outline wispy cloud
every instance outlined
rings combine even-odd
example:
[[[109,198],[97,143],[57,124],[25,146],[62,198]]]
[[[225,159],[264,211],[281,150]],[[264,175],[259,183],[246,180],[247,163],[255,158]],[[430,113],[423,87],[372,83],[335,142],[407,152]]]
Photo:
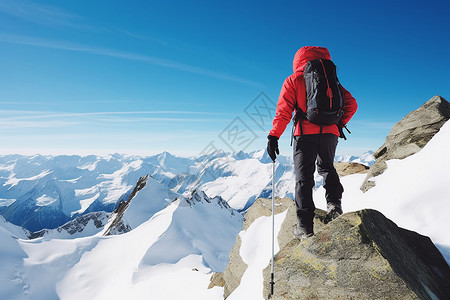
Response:
[[[9,118],[14,115],[28,115],[45,114],[49,114],[53,112],[48,111],[44,111],[26,110],[0,110],[0,118],[2,119]],[[21,103],[15,103],[18,104],[23,104]]]
[[[82,124],[81,122],[69,121],[53,120],[55,121],[42,121],[38,122],[22,121],[2,121],[4,120],[0,121],[0,131],[10,130],[13,129],[36,128],[59,128],[71,126],[76,126]]]
[[[36,109],[28,112],[34,115],[39,106],[40,109],[49,108],[56,109],[54,108],[59,107],[63,110],[67,103],[55,101],[25,101],[21,100],[15,101],[8,100],[6,101],[0,101],[0,107],[4,108],[7,107],[33,107]],[[98,100],[92,99],[86,98],[88,99],[77,99],[77,103],[81,104],[79,106],[94,104],[105,104],[109,105],[113,104],[132,103],[136,102],[132,100]],[[27,111],[21,110],[8,110],[7,109],[8,113],[12,113],[16,112],[22,114]],[[5,110],[0,110],[0,113],[5,112]],[[152,103],[156,103],[153,100]],[[165,101],[161,103],[166,103]]]
[[[118,58],[127,60],[138,61],[150,64],[178,70],[224,80],[231,81],[258,87],[263,87],[260,83],[231,75],[226,73],[218,72],[175,61],[152,56],[135,53],[126,52],[114,49],[94,47],[70,42],[38,38],[26,36],[0,33],[0,42],[25,45],[39,47],[56,49],[87,53]]]
[[[139,40],[145,41],[149,41],[163,46],[168,46],[168,44],[166,41],[159,39],[152,38],[148,36],[143,34],[137,33],[122,29],[117,29],[118,32],[124,34],[129,37]]]
[[[32,111],[10,110],[0,110],[0,116],[3,115],[2,120],[11,120],[38,119],[59,118],[82,117],[114,116],[123,115],[159,115],[163,114],[168,115],[223,115],[223,113],[208,112],[192,111],[130,111],[96,112],[74,113],[47,112],[41,111]],[[12,115],[19,115],[17,116],[11,116]]]
[[[376,129],[386,130],[390,130],[395,124],[395,122],[382,121],[366,120],[353,120],[351,121],[352,125],[363,126],[361,127]]]
[[[217,116],[224,113],[201,112],[171,111],[129,111],[107,112],[69,113],[34,111],[6,110],[0,110],[0,131],[25,128],[58,128],[74,126],[92,125],[99,126],[117,126],[121,124],[131,124],[155,122],[161,123],[168,122],[172,123],[176,122],[189,123],[215,122],[222,121],[226,123],[227,119],[220,120]]]
[[[46,4],[38,3],[26,0],[2,0],[0,3],[0,12],[19,18],[26,21],[42,25],[51,26],[63,26],[78,29],[94,29],[93,27],[83,24],[83,18],[79,15],[68,12],[58,7]]]

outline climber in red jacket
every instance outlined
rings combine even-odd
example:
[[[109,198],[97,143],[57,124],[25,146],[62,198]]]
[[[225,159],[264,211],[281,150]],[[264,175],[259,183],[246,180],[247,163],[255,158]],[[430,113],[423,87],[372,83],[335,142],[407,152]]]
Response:
[[[294,128],[294,143],[293,152],[296,177],[295,195],[298,223],[293,229],[294,238],[302,239],[314,235],[313,222],[315,206],[312,197],[312,190],[315,184],[314,177],[315,166],[317,161],[318,172],[324,179],[324,187],[326,191],[327,211],[326,223],[342,214],[341,201],[343,189],[333,163],[340,130],[336,124],[328,125],[319,125],[312,123],[305,118],[301,118]],[[305,80],[303,74],[304,68],[309,61],[320,59],[330,60],[330,54],[326,48],[306,46],[299,49],[294,57],[293,66],[294,73],[285,80],[280,94],[276,110],[276,115],[273,121],[273,127],[268,136],[267,152],[274,162],[279,153],[278,140],[291,120],[296,106],[304,113],[307,108]],[[343,114],[339,123],[345,126],[357,110],[357,102],[346,89],[340,86],[340,90],[343,102]]]

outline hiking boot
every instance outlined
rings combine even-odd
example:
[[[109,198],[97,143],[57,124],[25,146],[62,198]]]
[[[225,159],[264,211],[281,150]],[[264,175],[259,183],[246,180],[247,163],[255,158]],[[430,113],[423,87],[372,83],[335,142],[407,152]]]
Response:
[[[299,224],[295,224],[292,231],[293,237],[299,240],[302,240],[310,237],[314,235],[313,229],[307,229],[303,227],[302,228]]]
[[[342,208],[340,204],[330,203],[328,203],[327,206],[327,214],[324,220],[325,225],[338,217],[343,214]]]

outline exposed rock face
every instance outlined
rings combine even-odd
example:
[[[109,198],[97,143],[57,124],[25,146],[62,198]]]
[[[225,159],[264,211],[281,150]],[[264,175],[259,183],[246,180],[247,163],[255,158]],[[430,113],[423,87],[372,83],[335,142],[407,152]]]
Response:
[[[210,289],[216,286],[219,287],[224,287],[225,283],[225,281],[223,277],[223,273],[214,273],[211,278],[211,283],[209,284],[208,289]]]
[[[317,228],[314,236],[304,241],[292,240],[276,255],[274,268],[275,278],[275,290],[273,299],[414,299],[447,299],[450,294],[450,268],[429,238],[398,227],[379,212],[372,210],[364,210],[345,214],[326,225]],[[268,299],[269,291],[270,266],[264,270],[264,296]]]
[[[118,234],[127,232],[131,230],[130,228],[123,223],[122,218],[125,212],[129,206],[132,200],[137,194],[141,190],[146,186],[149,176],[148,173],[145,177],[140,177],[135,187],[131,193],[126,201],[120,201],[118,206],[113,213],[111,217],[112,221],[110,225],[104,233],[103,235],[106,236],[112,234]]]
[[[387,137],[385,142],[373,155],[376,159],[375,165],[372,165],[362,186],[361,191],[365,192],[374,186],[375,182],[370,179],[383,173],[387,169],[386,161],[392,159],[402,159],[416,153],[422,149],[440,129],[444,123],[450,119],[450,103],[440,96],[435,96],[419,108],[406,116],[394,126]]]
[[[49,233],[53,231],[61,232],[65,231],[71,235],[78,233],[83,231],[91,220],[96,228],[100,228],[106,225],[108,218],[110,214],[106,212],[95,212],[80,216],[55,229],[45,229],[35,232],[27,234],[29,238],[32,239],[38,238],[44,236]]]
[[[353,174],[360,174],[367,173],[369,169],[369,167],[359,163],[345,162],[336,162],[335,161],[334,166],[340,177],[341,176],[345,176]]]

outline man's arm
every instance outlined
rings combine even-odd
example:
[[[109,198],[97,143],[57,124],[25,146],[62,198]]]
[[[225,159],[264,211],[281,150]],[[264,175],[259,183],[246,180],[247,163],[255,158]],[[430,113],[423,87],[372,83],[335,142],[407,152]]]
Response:
[[[351,94],[349,91],[347,91],[341,84],[341,94],[343,99],[344,107],[344,114],[341,119],[341,124],[346,125],[350,120],[356,112],[358,107],[357,103],[355,99]]]
[[[294,110],[294,103],[296,98],[294,86],[291,77],[288,77],[284,82],[283,86],[281,90],[277,105],[276,111],[276,115],[273,121],[273,125],[272,129],[268,135],[279,137],[283,134],[292,117],[292,114]]]

